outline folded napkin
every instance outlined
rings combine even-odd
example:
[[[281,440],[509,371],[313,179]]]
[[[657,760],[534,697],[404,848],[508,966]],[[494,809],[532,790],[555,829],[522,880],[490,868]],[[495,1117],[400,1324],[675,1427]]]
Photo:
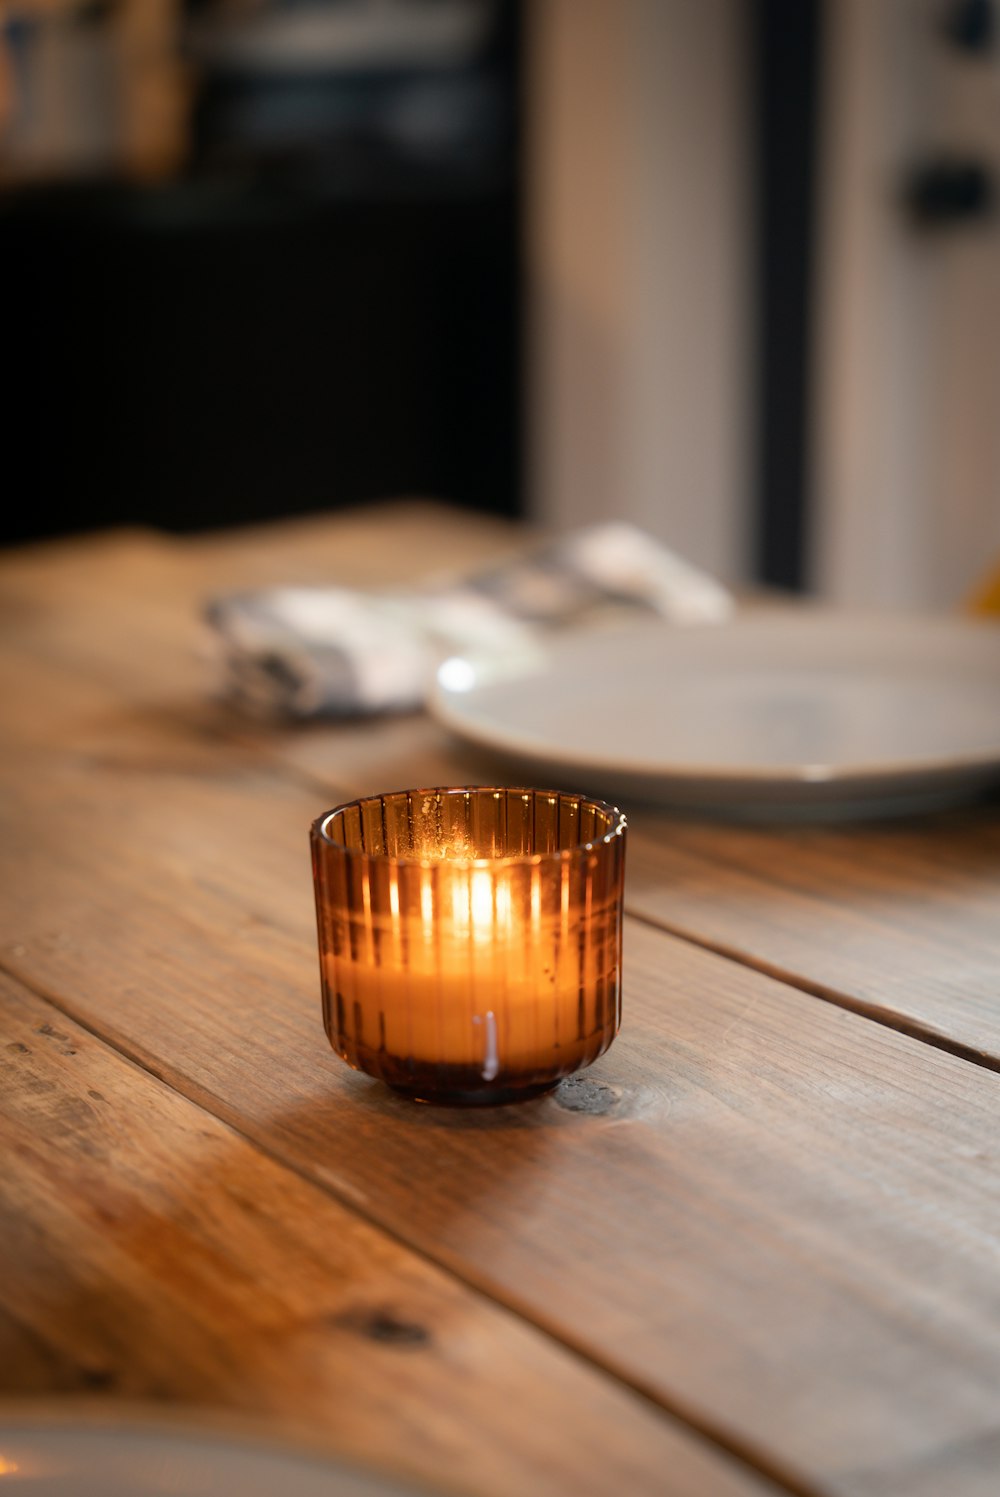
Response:
[[[627,611],[644,610],[681,624],[714,622],[729,616],[733,605],[725,589],[640,530],[627,524],[611,523],[582,529],[506,563],[434,590],[374,593],[334,587],[280,587],[216,598],[206,608],[230,697],[255,713],[300,718],[406,710],[421,705],[434,671],[443,658],[472,651],[520,651],[549,631],[592,626]]]

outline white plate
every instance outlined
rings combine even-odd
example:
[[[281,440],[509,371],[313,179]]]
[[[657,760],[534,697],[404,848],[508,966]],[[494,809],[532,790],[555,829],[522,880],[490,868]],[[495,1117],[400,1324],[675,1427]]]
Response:
[[[168,1419],[100,1416],[89,1418],[55,1414],[42,1417],[11,1412],[10,1406],[0,1417],[0,1488],[6,1497],[170,1497],[318,1497],[418,1497],[417,1492],[355,1468],[232,1434],[184,1427]]]
[[[899,618],[784,609],[745,614],[720,625],[683,629],[653,621],[558,638],[517,660],[482,656],[445,662],[432,692],[431,709],[442,723],[469,743],[514,756],[565,785],[729,815],[860,815],[931,809],[963,798],[1000,778],[1000,627],[993,623],[943,618]]]

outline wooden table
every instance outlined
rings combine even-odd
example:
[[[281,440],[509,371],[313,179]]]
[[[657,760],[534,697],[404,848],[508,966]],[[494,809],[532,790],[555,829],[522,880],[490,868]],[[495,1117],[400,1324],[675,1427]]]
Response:
[[[610,1053],[580,1080],[537,1102],[475,1114],[413,1107],[339,1063],[321,1031],[306,827],[322,808],[363,791],[485,778],[423,716],[279,731],[248,724],[211,699],[211,671],[199,655],[198,603],[211,590],[275,581],[388,582],[493,558],[520,540],[513,528],[420,505],[189,541],[130,531],[30,549],[0,557],[4,785],[0,1130],[0,1391],[11,1396],[90,1393],[114,1406],[135,1399],[233,1411],[311,1434],[348,1456],[469,1494],[849,1494],[853,1497],[959,1497],[1000,1492],[1000,812],[996,805],[885,825],[773,830],[704,824],[630,807],[624,1030]]]

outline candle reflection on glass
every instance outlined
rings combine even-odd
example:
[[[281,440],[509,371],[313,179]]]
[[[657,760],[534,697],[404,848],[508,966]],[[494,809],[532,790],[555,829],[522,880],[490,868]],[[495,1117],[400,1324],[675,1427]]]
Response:
[[[314,823],[312,838],[325,1022],[332,1046],[349,1063],[420,1099],[469,1102],[509,1100],[535,1094],[604,1053],[620,1022],[621,907],[625,819],[615,808],[581,796],[500,786],[406,791],[362,800],[332,811]]]

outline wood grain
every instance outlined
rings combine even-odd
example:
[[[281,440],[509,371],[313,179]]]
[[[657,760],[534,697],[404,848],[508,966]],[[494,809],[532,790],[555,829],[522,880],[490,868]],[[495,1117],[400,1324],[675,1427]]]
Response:
[[[141,532],[26,549],[0,558],[0,614],[13,638],[0,671],[6,701],[21,705],[8,719],[8,741],[51,743],[56,735],[123,763],[210,759],[219,738],[247,766],[280,761],[328,800],[409,785],[510,778],[510,766],[468,756],[423,715],[289,729],[255,727],[210,701],[212,669],[200,656],[199,602],[212,590],[281,581],[341,581],[367,586],[478,566],[524,542],[510,525],[426,505],[389,505],[332,520],[310,519],[241,535],[175,540]],[[632,826],[628,903],[633,913],[815,993],[993,1066],[1000,1066],[1000,806],[996,802],[933,817],[847,828],[755,828],[692,822],[643,806],[629,807]]]
[[[3,835],[17,877],[0,930],[3,962],[84,1022],[332,1194],[794,1488],[858,1494],[934,1492],[943,1459],[956,1491],[978,1491],[970,1463],[992,1437],[1000,1362],[1000,1300],[995,1289],[1000,1200],[992,1141],[1000,1078],[644,926],[630,924],[626,952],[626,1030],[606,1058],[556,1098],[486,1117],[412,1109],[338,1064],[320,1033],[304,830],[316,802],[297,786],[259,774],[122,773],[90,763],[47,767],[44,796],[27,785]]]
[[[342,1068],[326,1050],[319,1025],[305,826],[338,793],[476,777],[423,718],[291,732],[252,729],[206,703],[192,606],[212,574],[231,586],[354,565],[368,581],[426,563],[441,520],[425,513],[380,563],[366,517],[293,535],[270,557],[265,540],[164,543],[137,536],[87,546],[83,565],[69,547],[0,562],[0,607],[16,625],[3,668],[12,712],[1,762],[7,906],[0,917],[0,955],[8,969],[350,1210],[378,1224],[794,1490],[885,1497],[996,1491],[1000,1302],[995,1288],[1000,1201],[992,1139],[1000,1078],[809,995],[814,992],[991,1061],[1000,1056],[996,809],[886,827],[772,831],[692,825],[639,807],[632,818],[628,901],[645,923],[630,923],[626,959],[626,1031],[605,1060],[553,1099],[484,1117],[414,1111]],[[20,1349],[44,1380],[46,1351]],[[794,989],[748,968],[786,973]],[[733,953],[737,962],[697,949],[693,942]]]
[[[119,1400],[155,1399],[264,1416],[285,1430],[322,1435],[329,1446],[352,1458],[455,1491],[491,1493],[587,1491],[765,1494],[771,1488],[680,1430],[648,1405],[362,1221],[324,1192],[277,1164],[227,1127],[129,1063],[41,999],[0,978],[4,1038],[0,1052],[0,1257],[0,1393],[85,1392]]]
[[[981,803],[970,808],[907,821],[829,828],[763,828],[693,824],[642,808],[631,817],[629,908],[638,915],[905,1031],[919,1034],[993,1067],[1000,1066],[1000,803]]]

